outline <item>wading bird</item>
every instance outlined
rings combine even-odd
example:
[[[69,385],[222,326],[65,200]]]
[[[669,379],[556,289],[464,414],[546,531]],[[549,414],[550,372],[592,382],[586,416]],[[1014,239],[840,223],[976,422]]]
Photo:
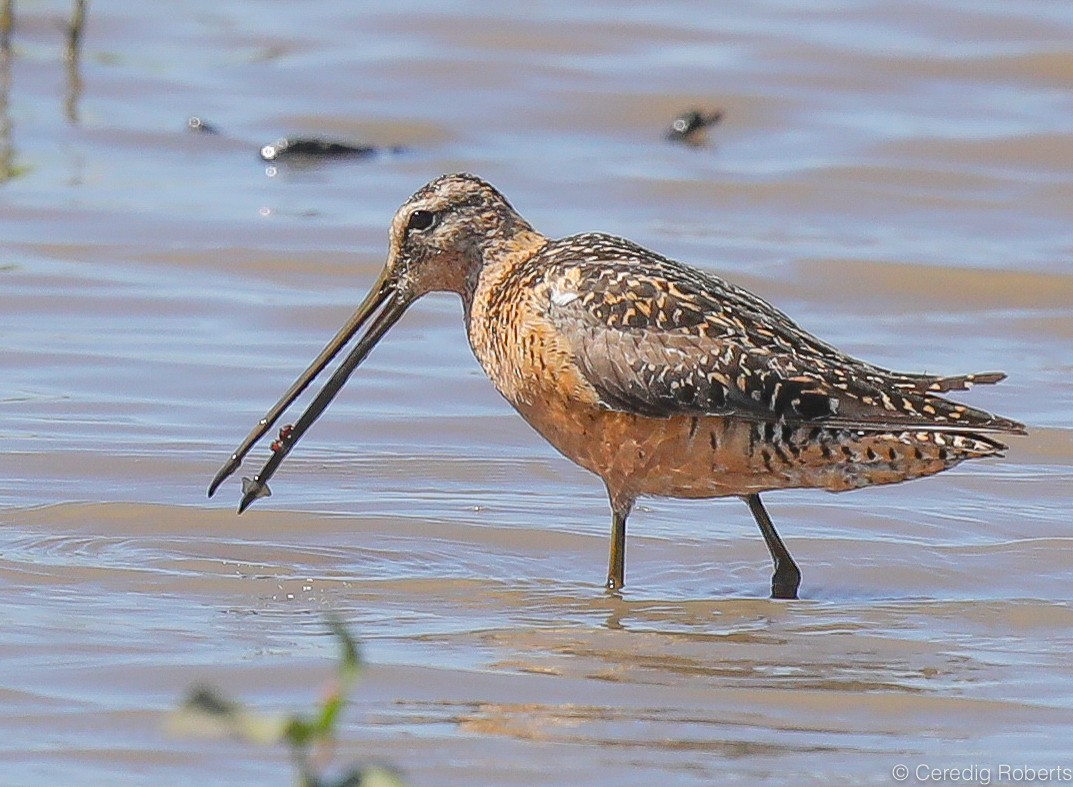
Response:
[[[796,598],[801,575],[761,502],[760,494],[775,489],[818,488],[836,492],[929,476],[966,460],[1000,455],[1005,446],[989,434],[1025,432],[1020,423],[948,400],[939,394],[1003,380],[1004,373],[946,376],[893,372],[850,357],[799,328],[789,317],[756,296],[713,275],[668,259],[622,238],[591,232],[553,240],[537,232],[492,185],[468,173],[440,176],[416,192],[397,212],[391,224],[388,259],[382,274],[347,323],[246,438],[212,481],[209,496],[238,468],[248,451],[343,347],[364,328],[354,347],[292,428],[283,428],[261,473],[244,480],[240,512],[269,492],[266,481],[367,355],[413,302],[432,290],[459,293],[472,351],[497,389],[522,417],[561,453],[604,480],[613,513],[607,589],[619,589],[624,582],[626,520],[641,495],[687,498],[740,497],[748,504],[773,559],[772,597]]]

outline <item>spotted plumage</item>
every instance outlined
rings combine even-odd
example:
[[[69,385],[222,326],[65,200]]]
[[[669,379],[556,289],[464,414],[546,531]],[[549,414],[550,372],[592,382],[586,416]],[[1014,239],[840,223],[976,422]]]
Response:
[[[358,329],[367,329],[329,383],[280,444],[263,471],[246,482],[242,509],[268,492],[267,479],[369,351],[412,302],[430,290],[454,291],[461,296],[468,336],[475,355],[498,390],[538,432],[566,456],[604,479],[614,513],[608,587],[619,588],[624,580],[625,520],[640,495],[698,498],[740,496],[749,504],[774,560],[773,596],[796,597],[800,574],[760,502],[760,492],[789,488],[820,488],[834,492],[928,476],[970,459],[1000,455],[1006,446],[990,435],[1025,431],[1020,423],[949,400],[939,394],[1005,378],[1000,372],[949,377],[895,372],[855,359],[802,330],[788,316],[756,296],[712,274],[678,263],[622,238],[593,232],[550,241],[526,222],[494,187],[471,175],[447,175],[430,182],[401,207],[392,223],[389,260],[378,282],[347,325],[252,432],[213,481],[210,494]]]

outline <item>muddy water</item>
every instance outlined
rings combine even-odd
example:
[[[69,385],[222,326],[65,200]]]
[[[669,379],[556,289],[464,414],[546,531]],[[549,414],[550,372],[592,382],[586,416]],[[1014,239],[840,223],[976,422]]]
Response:
[[[1073,374],[1073,13],[1064,2],[979,6],[948,1],[925,4],[755,4],[714,15],[705,4],[601,7],[404,4],[354,11],[347,3],[93,4],[82,56],[72,72],[60,58],[63,3],[20,6],[0,131],[7,177],[0,191],[0,699],[0,784],[288,783],[283,753],[169,736],[162,721],[191,681],[213,680],[266,710],[300,706],[314,698],[334,656],[323,615],[338,611],[361,638],[371,667],[342,733],[340,758],[395,762],[415,784],[889,782],[892,766],[967,767],[1073,767],[1072,605]],[[534,224],[552,236],[595,228],[620,234],[748,285],[833,343],[883,365],[949,373],[1004,368],[1010,381],[965,398],[1030,424],[1004,461],[977,463],[922,482],[844,495],[773,493],[768,506],[805,573],[801,602],[767,601],[768,555],[741,503],[645,501],[631,521],[627,589],[619,599],[602,593],[608,515],[600,483],[554,454],[497,398],[467,350],[456,299],[429,296],[402,321],[286,463],[270,498],[238,518],[235,481],[209,502],[204,488],[226,455],[347,316],[383,262],[387,224],[396,206],[431,176],[464,168],[493,180]],[[404,152],[339,165],[264,169],[257,146],[295,132],[407,147]],[[706,147],[673,146],[659,138],[674,114],[693,105],[726,110]],[[221,126],[219,137],[185,133],[191,113]]]

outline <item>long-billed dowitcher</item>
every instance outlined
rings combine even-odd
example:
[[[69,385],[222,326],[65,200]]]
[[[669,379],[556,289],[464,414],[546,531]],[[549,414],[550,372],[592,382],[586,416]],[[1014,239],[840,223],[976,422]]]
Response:
[[[622,238],[593,232],[552,240],[537,232],[494,187],[473,175],[455,174],[436,178],[409,198],[392,219],[386,267],[352,317],[246,438],[211,482],[210,496],[311,381],[364,326],[364,333],[294,426],[283,428],[261,473],[244,481],[240,512],[269,492],[267,481],[365,357],[415,300],[433,290],[460,294],[469,341],[475,355],[497,389],[531,426],[568,458],[604,479],[613,513],[607,588],[623,586],[626,520],[639,495],[691,498],[740,497],[749,505],[773,559],[772,596],[795,598],[801,575],[760,501],[760,493],[779,488],[818,488],[835,492],[929,476],[966,460],[1000,455],[1006,447],[988,433],[1024,433],[1023,424],[945,399],[939,393],[1002,380],[1004,373],[944,376],[893,372],[856,359],[815,338],[760,298],[709,273],[673,261]]]

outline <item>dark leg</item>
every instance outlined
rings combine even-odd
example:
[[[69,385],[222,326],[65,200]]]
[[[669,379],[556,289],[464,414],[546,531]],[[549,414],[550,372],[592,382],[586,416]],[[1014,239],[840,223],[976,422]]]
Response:
[[[612,523],[608,573],[605,587],[609,590],[618,590],[624,586],[626,530],[626,521],[633,504],[633,500],[616,500],[616,496],[609,493],[612,509]]]
[[[771,520],[762,503],[758,493],[742,497],[748,505],[762,533],[774,563],[774,573],[772,577],[772,598],[781,599],[796,599],[801,577],[800,571],[774,527]]]

